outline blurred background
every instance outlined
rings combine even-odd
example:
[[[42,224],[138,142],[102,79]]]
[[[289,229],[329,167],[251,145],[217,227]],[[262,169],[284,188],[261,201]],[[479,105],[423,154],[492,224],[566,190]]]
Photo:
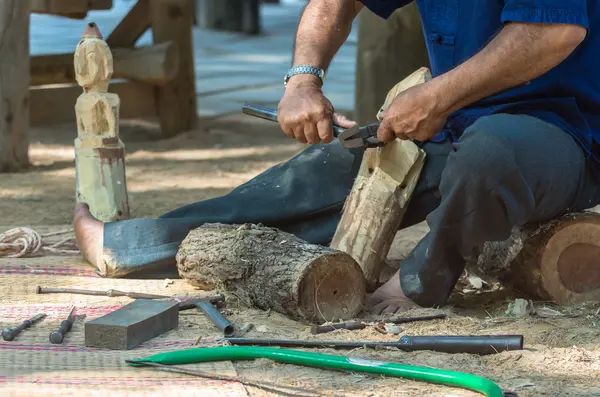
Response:
[[[306,147],[285,137],[277,124],[241,114],[242,105],[247,102],[275,108],[284,92],[283,78],[291,64],[296,29],[307,0],[79,0],[59,1],[29,0],[29,12],[24,1],[3,1],[0,10],[11,29],[4,32],[5,38],[20,38],[3,50],[0,67],[4,79],[17,81],[2,96],[28,96],[28,109],[13,109],[12,117],[20,122],[0,126],[0,222],[6,226],[64,224],[71,223],[75,191],[74,141],[77,136],[75,104],[82,90],[75,80],[73,62],[74,51],[88,22],[95,22],[112,52],[114,71],[109,90],[120,97],[119,135],[125,145],[127,186],[132,217],[154,217],[183,205],[224,194],[266,169],[293,156]],[[414,5],[409,5],[386,21],[364,9],[355,21],[351,34],[330,65],[323,90],[336,110],[363,123],[372,122],[388,91],[397,81],[427,63],[419,18]]]

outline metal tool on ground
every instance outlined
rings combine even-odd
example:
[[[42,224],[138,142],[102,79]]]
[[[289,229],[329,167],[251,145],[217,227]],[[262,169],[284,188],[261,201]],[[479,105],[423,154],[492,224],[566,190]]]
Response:
[[[90,347],[103,348],[117,350],[126,350],[131,349],[148,340],[175,328],[179,326],[179,308],[178,303],[158,300],[139,299],[119,309],[102,317],[86,322],[85,327],[85,346]]]
[[[348,149],[355,148],[362,148],[364,149],[385,146],[377,137],[377,131],[379,124],[371,124],[363,127],[355,126],[347,129],[338,125],[333,124],[333,136],[339,139],[341,146]],[[244,104],[242,111],[245,114],[272,121],[277,122],[277,110],[260,105]]]
[[[313,325],[311,328],[311,334],[320,334],[329,332],[340,329],[351,330],[358,330],[363,329],[369,326],[369,324],[361,321],[354,321],[352,322],[339,323],[324,325]],[[443,319],[448,316],[445,314],[437,314],[437,315],[406,317],[401,317],[383,320],[379,323],[385,323],[400,324],[421,321],[425,321],[437,319]]]
[[[49,338],[50,342],[54,344],[60,344],[62,343],[67,332],[71,330],[75,317],[74,315],[75,307],[73,307],[68,316],[66,320],[63,320],[60,324],[59,328],[55,330],[50,333]]]
[[[2,330],[2,336],[4,341],[12,341],[19,333],[25,329],[30,327],[37,322],[43,319],[47,315],[44,313],[39,313],[30,319],[26,320],[18,326],[14,328],[6,328]]]
[[[97,296],[120,297],[122,296],[134,299],[180,299],[172,296],[159,295],[134,292],[128,292],[111,289],[104,291],[66,288],[52,288],[37,286],[36,291],[37,294],[57,293],[64,293]],[[213,303],[217,303],[224,300],[224,296],[221,294],[215,294],[213,295],[201,295],[189,297],[189,298],[198,300],[202,299]],[[181,305],[186,309],[194,307],[194,305],[189,307],[186,305]],[[188,302],[183,300],[182,304]]]
[[[227,341],[234,345],[257,346],[299,347],[310,348],[355,348],[366,347],[370,348],[385,347],[393,347],[408,352],[422,350],[428,350],[447,353],[463,353],[483,355],[499,353],[503,351],[523,350],[523,335],[493,335],[471,336],[409,336],[405,335],[397,341],[356,341],[352,342],[338,341],[298,340],[259,339],[247,338],[222,338],[217,341]]]
[[[224,317],[210,302],[206,301],[200,301],[195,304],[214,324],[218,328],[222,331],[225,337],[232,337],[235,333],[235,329],[231,322]]]

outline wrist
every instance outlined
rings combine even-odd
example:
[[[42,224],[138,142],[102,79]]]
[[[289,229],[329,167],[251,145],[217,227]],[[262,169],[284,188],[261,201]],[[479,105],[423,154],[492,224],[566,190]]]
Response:
[[[461,90],[457,84],[452,84],[452,82],[448,75],[446,74],[432,80],[427,84],[431,84],[431,93],[435,98],[434,100],[438,114],[448,116],[460,108],[461,100]]]
[[[287,83],[286,88],[288,89],[293,88],[291,89],[302,88],[314,88],[320,90],[322,86],[322,80],[317,76],[309,74],[298,74],[290,77]]]

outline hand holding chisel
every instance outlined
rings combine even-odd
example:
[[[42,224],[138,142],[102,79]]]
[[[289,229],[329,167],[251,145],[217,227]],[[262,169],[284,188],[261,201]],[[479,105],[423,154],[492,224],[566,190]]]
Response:
[[[66,320],[61,321],[59,328],[50,333],[49,338],[51,343],[55,344],[59,344],[63,342],[66,333],[70,331],[73,323],[75,319],[75,316],[73,316],[74,310],[75,312],[75,307],[73,307]]]
[[[4,341],[11,341],[23,330],[29,327],[46,316],[47,315],[43,313],[41,313],[36,315],[30,319],[26,320],[21,324],[15,328],[5,328],[2,332],[2,336]]]

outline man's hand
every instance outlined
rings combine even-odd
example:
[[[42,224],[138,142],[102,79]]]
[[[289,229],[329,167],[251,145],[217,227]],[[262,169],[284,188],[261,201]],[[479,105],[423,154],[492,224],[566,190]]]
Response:
[[[346,128],[353,127],[356,123],[335,112],[331,103],[323,94],[317,82],[311,79],[315,76],[302,76],[298,75],[292,77],[284,95],[278,106],[278,121],[282,129],[287,136],[295,139],[302,143],[316,144],[320,142],[329,143],[333,140],[333,131],[332,127],[334,123]]]
[[[378,139],[384,142],[392,141],[396,138],[403,139],[414,139],[418,141],[426,141],[439,133],[446,121],[448,114],[441,110],[439,95],[435,90],[435,85],[426,83],[408,89],[397,96],[386,111],[384,112],[382,121],[378,129]]]

